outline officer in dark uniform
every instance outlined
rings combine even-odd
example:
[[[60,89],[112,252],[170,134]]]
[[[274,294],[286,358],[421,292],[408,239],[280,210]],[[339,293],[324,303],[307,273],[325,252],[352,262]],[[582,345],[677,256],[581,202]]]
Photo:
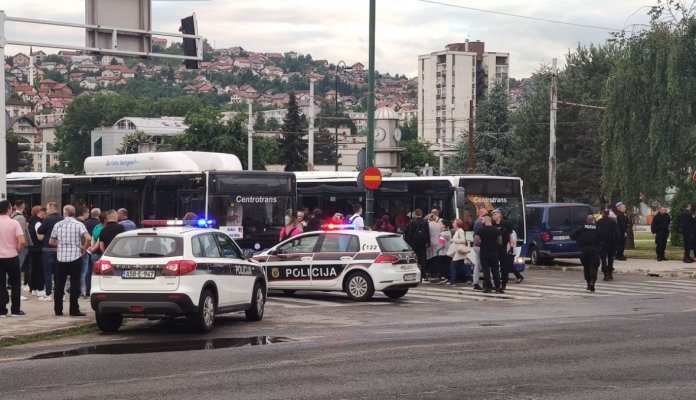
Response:
[[[508,281],[508,276],[511,271],[512,273],[513,265],[513,258],[508,255],[507,246],[510,240],[510,236],[513,229],[511,225],[503,221],[502,217],[502,213],[500,209],[495,209],[491,212],[492,226],[497,229],[501,236],[502,241],[498,248],[498,255],[501,284],[501,288],[505,291]]]
[[[620,236],[617,244],[616,251],[616,260],[626,261],[626,256],[625,258],[624,252],[629,224],[629,220],[626,214],[626,205],[622,202],[616,202],[616,219],[618,226]]]
[[[588,215],[586,219],[586,224],[571,234],[571,238],[580,244],[582,254],[580,258],[583,265],[585,279],[587,282],[587,290],[594,292],[597,275],[597,271],[600,263],[599,250],[601,239],[595,221],[594,215]]]
[[[667,207],[661,206],[658,212],[654,217],[651,226],[651,231],[655,239],[657,261],[662,261],[667,260],[665,257],[665,252],[667,241],[669,234],[670,224],[671,220],[666,208]]]
[[[684,251],[683,262],[686,263],[692,263],[693,261],[692,251],[696,254],[696,219],[694,219],[693,208],[691,203],[684,204],[684,206],[679,218],[682,230]]]
[[[616,252],[616,246],[619,240],[619,234],[618,225],[616,221],[609,217],[609,210],[605,209],[602,213],[602,217],[596,224],[601,239],[600,248],[601,267],[604,275],[604,281],[613,280],[613,263]]]

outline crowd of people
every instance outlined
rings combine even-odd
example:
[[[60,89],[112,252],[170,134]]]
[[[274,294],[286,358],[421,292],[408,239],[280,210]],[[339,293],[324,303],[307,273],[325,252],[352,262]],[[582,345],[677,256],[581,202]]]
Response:
[[[432,208],[426,216],[420,208],[409,213],[399,212],[394,218],[386,213],[382,213],[370,228],[371,230],[392,233],[401,233],[416,255],[423,281],[451,286],[455,286],[461,282],[472,285],[474,289],[486,292],[496,291],[501,293],[505,290],[510,272],[515,275],[517,284],[523,281],[523,276],[513,267],[517,237],[512,226],[503,220],[502,212],[496,209],[489,213],[487,209],[481,208],[475,221],[465,212],[462,218],[451,222],[442,218],[439,208]],[[349,224],[354,229],[365,229],[362,206],[356,203],[351,216],[337,213],[327,219],[319,208],[310,213],[307,209],[299,210],[296,214],[289,210],[285,218],[285,224],[279,235],[279,241],[307,232],[320,230],[325,226],[341,227]],[[478,232],[486,225],[486,217],[494,232],[485,228],[483,236]],[[481,283],[478,278],[482,270],[487,278]],[[467,232],[471,232],[471,240],[467,239]]]
[[[128,218],[128,211],[124,208],[103,212],[97,208],[75,207],[71,205],[63,206],[61,215],[58,205],[53,201],[44,206],[34,206],[28,214],[24,200],[17,200],[14,205],[5,200],[0,202],[0,318],[26,315],[21,309],[21,302],[33,297],[40,301],[53,303],[55,316],[63,316],[63,297],[69,295],[69,315],[76,317],[84,316],[79,307],[79,298],[88,298],[91,290],[92,267],[110,243],[119,233],[136,228],[135,223]],[[8,302],[12,304],[8,314]]]

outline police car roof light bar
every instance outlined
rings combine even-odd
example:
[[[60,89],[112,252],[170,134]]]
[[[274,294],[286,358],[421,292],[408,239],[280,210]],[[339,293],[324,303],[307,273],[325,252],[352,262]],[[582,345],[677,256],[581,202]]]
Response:
[[[335,224],[331,223],[329,224],[325,224],[321,226],[322,231],[323,230],[330,230],[328,231],[335,230],[355,230],[355,226],[351,224]]]
[[[204,228],[211,227],[215,224],[215,220],[206,219],[190,220],[181,220],[176,219],[172,220],[142,220],[140,224],[144,227],[153,227],[182,226],[186,226]]]

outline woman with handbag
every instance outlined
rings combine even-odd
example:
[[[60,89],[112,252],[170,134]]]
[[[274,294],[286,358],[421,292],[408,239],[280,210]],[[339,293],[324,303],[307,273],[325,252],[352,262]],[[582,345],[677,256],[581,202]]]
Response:
[[[460,219],[456,219],[453,224],[456,230],[456,231],[450,242],[450,246],[446,254],[452,257],[452,261],[450,264],[450,279],[447,285],[454,287],[459,275],[463,275],[465,283],[472,279],[464,265],[468,254],[471,250],[466,239],[466,235],[464,230],[462,221]]]

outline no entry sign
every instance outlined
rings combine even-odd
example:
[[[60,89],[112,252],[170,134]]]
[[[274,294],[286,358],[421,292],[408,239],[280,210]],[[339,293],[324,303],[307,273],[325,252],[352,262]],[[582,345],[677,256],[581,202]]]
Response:
[[[364,185],[366,189],[373,190],[377,189],[381,186],[382,180],[382,175],[379,169],[375,167],[369,167],[363,171],[362,176],[362,180]]]

